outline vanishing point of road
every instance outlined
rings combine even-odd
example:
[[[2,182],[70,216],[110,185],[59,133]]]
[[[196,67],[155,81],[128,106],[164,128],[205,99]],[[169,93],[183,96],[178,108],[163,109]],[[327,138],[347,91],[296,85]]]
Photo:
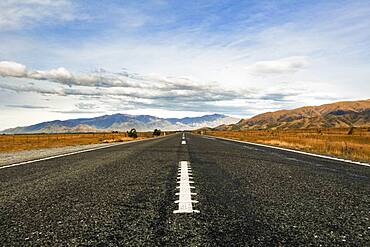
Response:
[[[0,246],[66,246],[86,245],[101,246],[324,246],[370,246],[370,171],[369,167],[264,147],[190,134],[179,133],[164,137],[124,144],[87,152],[0,169]]]

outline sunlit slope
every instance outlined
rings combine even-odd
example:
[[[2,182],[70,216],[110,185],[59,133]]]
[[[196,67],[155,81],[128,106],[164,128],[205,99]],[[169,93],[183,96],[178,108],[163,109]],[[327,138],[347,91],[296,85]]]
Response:
[[[268,112],[257,115],[249,119],[243,119],[236,124],[219,126],[215,129],[222,130],[235,130],[258,129],[271,129],[310,128],[321,128],[344,127],[370,127],[370,99],[366,100],[354,101],[347,101],[339,102],[317,106],[308,106],[290,110],[281,110],[273,112]]]

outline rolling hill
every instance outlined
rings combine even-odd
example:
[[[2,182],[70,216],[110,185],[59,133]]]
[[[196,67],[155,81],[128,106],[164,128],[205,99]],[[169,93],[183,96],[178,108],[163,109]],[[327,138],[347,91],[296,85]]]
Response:
[[[311,128],[321,128],[344,127],[370,127],[370,99],[366,100],[354,101],[345,101],[317,106],[308,106],[290,110],[282,110],[260,114],[248,119],[241,119],[238,123],[229,125],[225,124],[219,126],[214,129],[219,130],[236,130],[259,129],[290,129],[294,128],[298,129]]]
[[[152,131],[156,128],[163,130],[191,130],[207,126],[214,127],[223,124],[228,124],[237,122],[239,119],[220,114],[206,115],[199,117],[173,118],[160,118],[148,115],[112,114],[114,115],[108,115],[92,118],[84,118],[65,120],[64,121],[58,120],[41,123],[29,126],[7,129],[1,132],[0,133],[16,134],[19,133],[55,133],[78,132],[114,131],[125,131],[134,128],[139,131]]]

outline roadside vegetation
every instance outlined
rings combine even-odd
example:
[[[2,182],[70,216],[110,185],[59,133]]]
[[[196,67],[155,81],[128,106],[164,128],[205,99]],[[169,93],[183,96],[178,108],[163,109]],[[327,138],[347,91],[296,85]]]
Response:
[[[347,159],[370,162],[370,128],[355,128],[339,128],[317,129],[301,129],[279,130],[257,130],[235,131],[203,131],[203,134],[234,139],[282,147],[315,153],[329,155]]]
[[[161,134],[161,130],[159,129],[155,129],[153,132],[153,136],[160,136]]]
[[[130,137],[136,139],[138,137],[137,132],[135,128],[133,128],[129,131],[127,131],[128,137]]]
[[[143,139],[152,137],[152,132],[135,132],[135,137],[133,136],[130,137],[128,133],[123,132],[103,133],[74,133],[52,134],[32,134],[0,135],[0,152],[5,152],[36,149],[55,147],[59,147],[90,144],[108,143],[129,141],[135,139]]]

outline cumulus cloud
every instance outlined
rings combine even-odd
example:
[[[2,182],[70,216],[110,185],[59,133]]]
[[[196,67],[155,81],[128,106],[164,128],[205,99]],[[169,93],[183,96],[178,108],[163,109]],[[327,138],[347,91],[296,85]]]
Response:
[[[199,83],[193,81],[187,78],[163,77],[159,75],[141,75],[134,73],[128,73],[127,71],[118,73],[110,73],[104,70],[100,70],[89,74],[76,75],[63,67],[44,71],[40,70],[33,71],[26,68],[26,66],[15,62],[5,61],[0,61],[0,76],[7,77],[20,77],[37,80],[46,80],[69,86],[75,85],[75,86],[98,87],[108,87],[106,88],[114,87],[137,88],[155,89],[188,90],[198,89]]]
[[[259,61],[251,65],[246,67],[247,70],[253,74],[260,75],[282,74],[291,73],[297,72],[305,67],[309,64],[307,57],[299,56],[292,56],[294,57],[289,57],[276,60],[263,61]]]
[[[73,79],[73,75],[66,69],[61,67],[61,68],[56,69],[52,69],[48,71],[37,71],[29,73],[28,76],[30,78],[42,80],[49,80],[54,81],[67,82]]]
[[[120,87],[124,86],[129,87],[137,87],[140,85],[133,83],[135,82],[130,83],[126,82],[128,77],[129,76],[111,75],[99,73],[94,73],[86,75],[75,75],[63,67],[58,68],[44,71],[40,70],[32,71],[33,70],[28,70],[26,66],[15,62],[9,61],[0,61],[0,76],[7,77],[19,77],[38,80],[46,80],[66,85],[72,85],[85,86],[96,87],[94,86],[103,87]]]
[[[28,76],[27,75],[27,71],[26,66],[23,65],[15,62],[5,61],[0,61],[0,76],[22,77]]]
[[[14,77],[54,82],[67,87],[61,87],[48,90],[44,88],[40,88],[36,85],[3,85],[3,87],[17,91],[28,91],[36,92],[40,90],[43,94],[47,90],[59,95],[88,95],[92,96],[107,95],[116,95],[142,99],[176,99],[185,101],[194,100],[199,100],[214,101],[232,99],[237,96],[243,97],[248,97],[250,93],[246,90],[235,91],[223,88],[215,82],[200,82],[184,77],[166,77],[158,75],[142,75],[125,71],[121,73],[111,73],[104,71],[100,71],[82,75],[77,75],[64,68],[53,69],[44,71],[38,70],[35,71],[29,70],[23,65],[13,62],[0,62],[0,75],[4,77]]]

